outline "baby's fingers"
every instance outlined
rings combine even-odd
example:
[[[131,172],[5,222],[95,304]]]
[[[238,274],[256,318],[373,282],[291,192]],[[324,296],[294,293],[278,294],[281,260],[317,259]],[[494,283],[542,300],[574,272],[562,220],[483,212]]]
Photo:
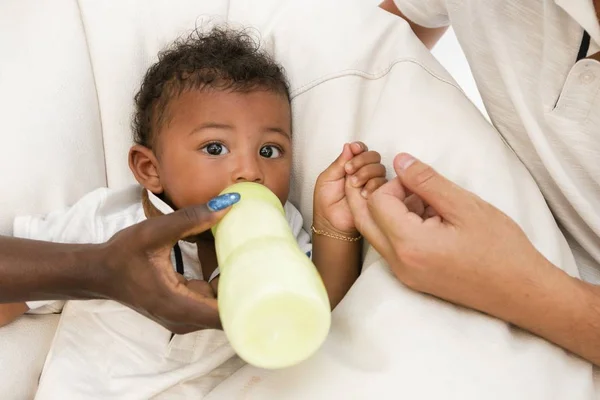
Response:
[[[379,163],[374,164],[368,164],[359,169],[356,173],[348,177],[352,186],[356,188],[366,185],[368,181],[377,178],[385,178],[386,172],[385,166]]]
[[[353,155],[349,144],[344,144],[343,149],[341,153],[335,161],[324,171],[320,175],[318,179],[319,181],[324,182],[336,181],[342,179],[346,176],[345,165],[352,159]]]
[[[387,179],[384,177],[378,177],[369,180],[361,191],[361,196],[366,199],[368,196],[380,187],[387,183]]]
[[[356,156],[364,152],[368,151],[368,149],[367,145],[360,141],[358,141],[350,143],[349,147],[352,152],[354,156]]]
[[[350,175],[355,173],[364,167],[369,164],[379,164],[381,161],[381,157],[379,153],[375,151],[366,151],[354,157],[345,164],[345,169],[346,173]]]

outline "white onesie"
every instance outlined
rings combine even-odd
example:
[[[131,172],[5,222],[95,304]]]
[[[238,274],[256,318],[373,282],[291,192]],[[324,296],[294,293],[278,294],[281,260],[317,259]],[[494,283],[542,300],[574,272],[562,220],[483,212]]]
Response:
[[[89,300],[85,301],[29,301],[30,313],[63,312],[43,370],[36,399],[138,399],[163,398],[174,399],[201,398],[244,364],[235,354],[221,330],[206,330],[183,335],[174,335],[162,326],[115,301],[107,300]],[[44,217],[18,217],[14,224],[14,236],[56,242],[79,243],[98,243],[107,241],[118,231],[146,219],[142,205],[142,190],[137,185],[121,190],[102,188],[89,193],[70,208],[50,213]],[[289,224],[302,250],[310,255],[311,250],[310,237],[302,227],[302,217],[294,206],[287,202],[284,207]],[[185,278],[203,279],[195,244],[180,241]],[[152,193],[148,193],[152,203],[165,214],[174,211]]]

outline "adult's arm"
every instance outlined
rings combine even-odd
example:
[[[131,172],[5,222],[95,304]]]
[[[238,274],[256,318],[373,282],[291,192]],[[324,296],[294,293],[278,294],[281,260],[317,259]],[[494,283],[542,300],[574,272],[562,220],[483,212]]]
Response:
[[[361,223],[361,232],[387,261],[397,278],[411,288],[491,315],[518,326],[550,341],[600,366],[600,288],[570,276],[547,260],[531,243],[517,224],[502,212],[472,193],[461,188],[441,176],[429,166],[404,153],[394,159],[394,166],[398,177],[380,188],[369,197],[367,204],[369,217]],[[408,210],[404,202],[406,190],[416,194],[439,214],[424,218]]]
[[[6,237],[0,237],[0,302],[7,303],[22,301],[60,299],[110,299],[118,301],[152,319],[176,333],[184,333],[205,328],[220,327],[216,298],[207,297],[198,289],[205,281],[188,281],[174,271],[170,258],[171,247],[181,238],[191,238],[213,226],[227,211],[227,207],[239,200],[239,195],[233,194],[218,198],[217,202],[186,208],[168,215],[149,219],[119,232],[107,242],[102,244],[61,244]]]
[[[385,0],[378,6],[386,11],[398,16],[406,20],[417,37],[425,44],[427,48],[432,49],[447,30],[447,26],[436,28],[428,28],[417,24],[409,19],[396,5],[393,0]]]

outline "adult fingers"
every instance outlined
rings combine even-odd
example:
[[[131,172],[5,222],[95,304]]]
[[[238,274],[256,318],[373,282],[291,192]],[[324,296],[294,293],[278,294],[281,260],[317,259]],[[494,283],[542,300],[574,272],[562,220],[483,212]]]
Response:
[[[394,160],[394,168],[403,186],[419,196],[424,201],[436,210],[439,215],[445,220],[453,224],[459,223],[462,218],[468,216],[473,200],[472,195],[467,191],[461,188],[435,171],[432,167],[418,160],[410,155],[402,153],[397,156]]]

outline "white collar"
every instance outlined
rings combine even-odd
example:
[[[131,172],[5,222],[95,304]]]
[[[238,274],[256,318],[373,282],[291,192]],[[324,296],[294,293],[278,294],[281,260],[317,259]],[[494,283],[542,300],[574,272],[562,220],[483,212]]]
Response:
[[[146,190],[148,195],[148,198],[152,205],[163,214],[169,214],[175,211],[172,208],[165,202],[149,190]]]
[[[596,43],[600,45],[600,24],[597,19],[593,0],[555,0],[555,3],[571,16],[576,22],[580,24],[582,28],[586,30],[590,36]]]

